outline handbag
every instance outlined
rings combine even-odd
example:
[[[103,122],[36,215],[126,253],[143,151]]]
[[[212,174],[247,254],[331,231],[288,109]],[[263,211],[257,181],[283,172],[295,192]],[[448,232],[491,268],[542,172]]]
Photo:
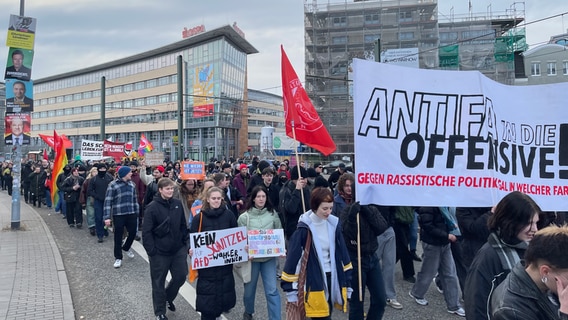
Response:
[[[286,302],[286,320],[302,320],[306,319],[304,289],[306,278],[306,270],[311,244],[311,233],[312,232],[308,231],[304,253],[302,257],[297,288],[298,286],[298,302]]]
[[[198,271],[191,268],[191,262],[189,265],[188,280],[190,283],[195,281],[197,279],[198,275]],[[202,222],[202,214],[200,214],[200,218],[198,232],[201,232]]]
[[[243,283],[247,283],[251,281],[252,262],[249,256],[249,260],[245,261],[245,262],[233,264],[233,270],[243,281]],[[249,216],[247,212],[247,226],[248,228],[249,220]]]

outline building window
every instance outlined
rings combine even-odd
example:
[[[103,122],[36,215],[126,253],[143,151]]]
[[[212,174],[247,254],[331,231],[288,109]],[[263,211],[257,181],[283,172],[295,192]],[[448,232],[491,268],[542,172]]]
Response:
[[[334,17],[332,21],[333,21],[333,26],[336,27],[343,27],[347,26],[346,17]]]
[[[458,33],[456,32],[440,32],[440,42],[449,42],[456,41],[458,38]]]
[[[378,24],[380,23],[379,16],[378,14],[371,14],[369,15],[365,15],[365,24]]]
[[[399,35],[399,40],[410,40],[414,39],[414,32],[401,32]]]
[[[136,82],[135,85],[135,90],[143,90],[145,87],[145,82],[143,81],[139,82]]]
[[[381,37],[378,35],[365,35],[364,38],[364,42],[367,43],[373,43]]]
[[[541,75],[540,68],[540,62],[534,62],[532,63],[531,64],[531,76],[539,76]]]
[[[408,11],[401,11],[399,14],[399,22],[412,22],[412,12]]]
[[[88,92],[84,92],[83,95],[84,99],[90,99],[92,96],[92,92],[90,91],[86,91]]]
[[[563,75],[568,75],[568,61],[563,61]]]
[[[346,44],[347,42],[347,36],[338,36],[336,37],[332,37],[332,44]]]
[[[556,75],[556,62],[548,62],[547,65],[547,75],[551,76]]]
[[[124,93],[125,92],[128,92],[132,91],[133,87],[132,84],[125,84],[123,88]]]
[[[151,79],[146,81],[146,88],[150,88],[158,86],[157,85],[157,80],[155,79]]]

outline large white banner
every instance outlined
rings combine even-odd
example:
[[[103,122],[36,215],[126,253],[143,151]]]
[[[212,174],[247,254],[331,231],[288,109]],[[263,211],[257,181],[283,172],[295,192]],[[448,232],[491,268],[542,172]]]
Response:
[[[545,210],[566,210],[568,206],[568,114],[564,93],[568,91],[568,83],[540,86],[506,86],[492,81],[478,72],[425,70],[401,67],[362,60],[354,60],[354,111],[355,163],[358,199],[362,204],[373,203],[389,205],[430,206],[493,206],[509,192],[518,191],[528,194]]]

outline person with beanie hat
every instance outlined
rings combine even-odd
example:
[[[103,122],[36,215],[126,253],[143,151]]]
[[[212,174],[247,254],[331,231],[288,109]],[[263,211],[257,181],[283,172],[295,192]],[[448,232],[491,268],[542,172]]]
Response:
[[[265,160],[261,160],[258,164],[258,165],[255,170],[251,165],[251,167],[252,173],[251,180],[246,190],[246,195],[250,194],[255,186],[260,185],[263,183],[262,175],[262,171],[266,168],[272,166],[269,162]]]
[[[300,174],[298,174],[298,167],[296,166],[291,169],[291,180],[286,183],[282,188],[279,195],[279,209],[284,218],[284,230],[286,239],[290,239],[290,238],[296,229],[299,217],[306,211],[310,210],[310,191],[307,185],[307,170],[299,166]],[[304,200],[302,201],[302,195]]]
[[[240,195],[247,195],[247,191],[249,184],[250,186],[251,177],[248,171],[248,166],[245,164],[241,164],[239,167],[239,172],[233,179],[232,183],[235,188],[242,194]]]
[[[130,249],[136,235],[138,218],[139,207],[137,199],[136,187],[131,180],[132,173],[130,167],[123,166],[118,169],[118,177],[108,185],[105,196],[104,205],[104,220],[106,227],[110,226],[112,216],[114,224],[114,258],[115,256],[114,268],[118,268],[122,266],[123,250],[130,258],[134,258],[134,254]],[[123,246],[122,244],[123,231],[126,226],[128,234]]]
[[[97,168],[97,175],[89,180],[91,180],[88,185],[87,196],[94,199],[93,205],[94,209],[95,221],[95,232],[98,238],[99,243],[103,242],[103,236],[108,236],[108,231],[104,229],[103,214],[103,209],[106,192],[108,186],[113,179],[112,175],[109,174],[107,170],[107,165],[104,163],[99,163],[94,166]]]

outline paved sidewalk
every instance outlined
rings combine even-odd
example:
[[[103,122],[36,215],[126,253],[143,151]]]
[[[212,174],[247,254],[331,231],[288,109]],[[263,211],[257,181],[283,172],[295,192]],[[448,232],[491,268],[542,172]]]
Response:
[[[48,227],[33,207],[25,203],[22,196],[20,213],[21,231],[11,231],[11,213],[12,199],[5,190],[0,192],[0,319],[58,319],[71,320],[75,319],[71,295],[63,262],[57,246]],[[42,210],[41,214],[48,214]]]

